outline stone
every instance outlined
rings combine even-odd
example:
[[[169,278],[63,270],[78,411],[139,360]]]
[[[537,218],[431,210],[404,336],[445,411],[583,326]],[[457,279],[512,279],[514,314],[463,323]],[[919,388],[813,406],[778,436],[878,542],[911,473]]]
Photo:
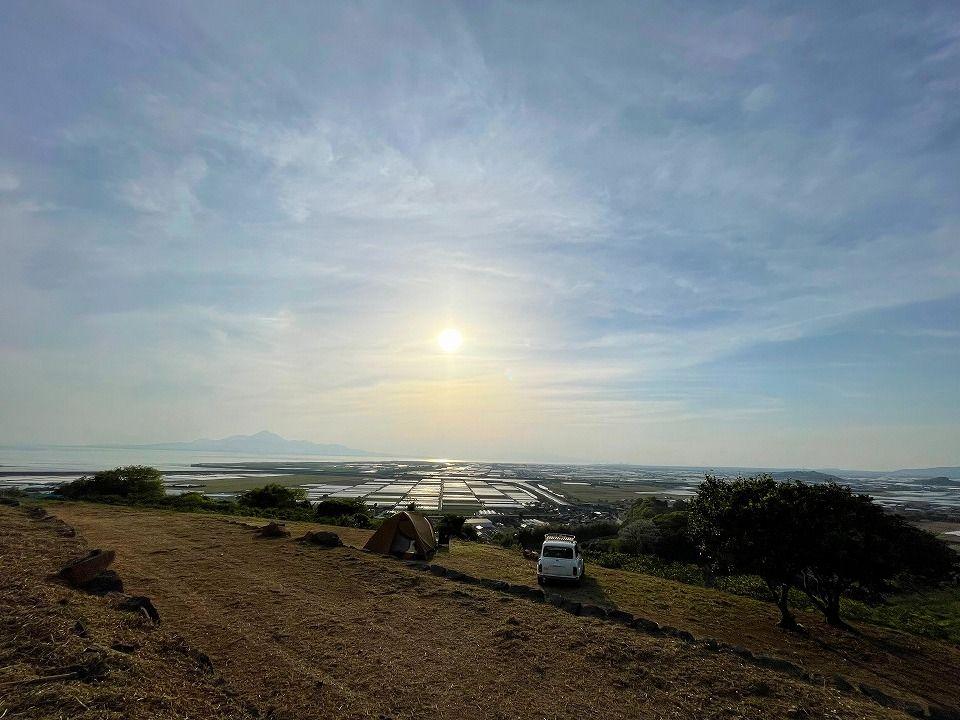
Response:
[[[58,576],[62,578],[75,587],[80,587],[91,581],[111,564],[115,558],[115,551],[95,549],[82,558],[72,561],[59,570]]]
[[[635,616],[632,624],[634,628],[651,633],[660,633],[662,630],[660,625],[656,622],[649,619],[638,616]]]
[[[607,614],[610,620],[627,625],[632,625],[635,619],[633,614],[616,608],[608,610]]]
[[[98,595],[104,595],[111,592],[123,593],[123,582],[119,575],[113,570],[108,569],[99,573],[88,582],[84,584],[80,587],[87,592]]]
[[[342,540],[336,533],[328,531],[309,531],[299,539],[299,542],[330,548],[343,546]]]
[[[785,659],[763,655],[755,655],[753,661],[756,665],[784,672],[795,677],[801,678],[806,676],[806,671],[797,664]]]
[[[159,613],[149,598],[145,596],[131,596],[123,599],[115,605],[116,609],[133,612],[142,612],[154,622],[158,623],[160,619]]]
[[[265,538],[271,538],[290,537],[291,533],[285,527],[283,523],[279,523],[275,521],[268,522],[268,524],[257,529],[254,534],[258,535]]]

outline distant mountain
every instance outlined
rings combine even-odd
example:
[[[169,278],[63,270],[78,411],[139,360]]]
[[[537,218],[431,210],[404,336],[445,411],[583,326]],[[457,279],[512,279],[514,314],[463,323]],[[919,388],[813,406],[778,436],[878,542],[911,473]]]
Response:
[[[913,478],[927,478],[944,477],[954,479],[960,479],[960,467],[934,467],[932,468],[910,469],[900,469],[886,474],[890,477]]]
[[[210,452],[230,452],[249,455],[316,455],[339,456],[374,456],[378,454],[337,444],[322,444],[296,440],[289,440],[271,432],[262,431],[252,435],[236,435],[220,439],[200,439],[187,442],[175,442],[134,446],[138,449],[176,450]]]
[[[786,480],[796,480],[808,483],[829,483],[833,482],[840,483],[847,483],[847,480],[838,476],[817,471],[805,470],[790,470],[786,471],[778,471],[770,473],[774,479],[783,481]]]

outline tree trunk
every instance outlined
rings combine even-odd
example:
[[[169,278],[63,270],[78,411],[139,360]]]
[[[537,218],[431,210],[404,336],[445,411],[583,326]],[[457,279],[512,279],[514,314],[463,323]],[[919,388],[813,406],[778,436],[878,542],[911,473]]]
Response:
[[[780,612],[781,616],[778,626],[785,629],[794,630],[800,627],[791,611],[789,607],[789,596],[790,584],[784,584],[781,587],[777,597],[777,605]]]
[[[833,626],[842,627],[846,626],[840,616],[840,599],[839,594],[829,596],[823,609],[824,615],[827,623]]]
[[[778,623],[779,627],[790,630],[798,629],[801,627],[797,622],[789,607],[789,592],[791,585],[788,583],[777,583],[767,580],[767,585],[772,597],[780,612],[780,619]]]

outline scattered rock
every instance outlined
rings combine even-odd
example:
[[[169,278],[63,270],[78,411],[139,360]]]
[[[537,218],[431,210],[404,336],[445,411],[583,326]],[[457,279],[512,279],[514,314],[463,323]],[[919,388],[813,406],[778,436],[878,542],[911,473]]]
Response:
[[[58,576],[62,578],[75,587],[81,587],[92,580],[109,566],[115,558],[115,552],[110,550],[93,549],[85,556],[66,565],[58,572]]]
[[[111,645],[111,649],[120,652],[127,654],[132,654],[137,648],[137,646],[131,644],[119,642],[116,642]]]
[[[268,524],[257,529],[254,534],[266,538],[290,537],[291,533],[286,529],[284,524],[273,521],[268,523]]]
[[[753,660],[754,656],[752,652],[748,649],[740,646],[734,645],[729,645],[725,648],[731,653],[748,660]]]
[[[640,630],[651,633],[661,633],[661,626],[656,622],[646,618],[635,616],[633,622],[633,627]]]
[[[563,610],[574,615],[581,615],[582,604],[578,601],[574,601],[569,599],[564,598],[561,607]]]
[[[635,619],[634,614],[615,608],[608,610],[607,615],[611,620],[627,625],[632,625]]]
[[[305,535],[299,538],[299,542],[306,543],[323,547],[338,547],[343,546],[342,540],[336,533],[329,531],[308,531]]]
[[[124,588],[122,580],[118,574],[113,570],[106,570],[99,573],[88,582],[81,585],[82,589],[90,593],[98,595],[106,595],[107,593],[114,592],[122,593]]]
[[[606,608],[591,604],[582,604],[580,610],[580,614],[584,616],[594,617],[604,619],[606,618],[608,614]]]
[[[849,692],[855,690],[854,686],[841,675],[837,674],[834,674],[831,679],[834,687],[842,691]]]
[[[30,518],[35,519],[42,519],[47,516],[47,512],[44,508],[37,506],[31,506],[26,509],[26,513]]]
[[[925,717],[926,713],[923,707],[917,703],[893,697],[879,689],[869,685],[862,683],[859,686],[860,691],[882,706],[899,710],[916,717]]]
[[[149,598],[145,596],[131,596],[123,599],[115,605],[116,609],[133,612],[140,612],[144,614],[151,620],[156,623],[160,622],[160,617],[159,613]]]
[[[83,622],[78,619],[72,629],[73,633],[82,638],[89,638],[89,632],[87,628]]]
[[[446,573],[446,577],[451,580],[458,581],[462,580],[464,574],[455,570],[449,569]]]
[[[806,677],[806,671],[798,665],[788,660],[771,656],[761,655],[754,655],[753,662],[757,665],[787,673],[795,677]]]
[[[15,507],[19,506],[20,504],[19,500],[11,497],[0,496],[0,505]]]

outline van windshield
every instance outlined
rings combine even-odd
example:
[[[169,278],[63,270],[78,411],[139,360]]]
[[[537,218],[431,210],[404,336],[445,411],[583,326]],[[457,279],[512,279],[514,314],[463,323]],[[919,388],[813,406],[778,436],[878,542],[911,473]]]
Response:
[[[573,550],[571,547],[557,546],[543,546],[542,556],[552,558],[573,559]]]

